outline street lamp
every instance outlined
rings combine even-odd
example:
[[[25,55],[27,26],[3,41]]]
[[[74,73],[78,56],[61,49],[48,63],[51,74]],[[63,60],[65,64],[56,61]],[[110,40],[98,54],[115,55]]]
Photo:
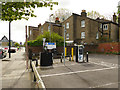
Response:
[[[54,15],[52,13],[49,17],[49,22],[50,20],[49,24],[50,36],[50,43],[51,41],[51,21],[50,17]]]
[[[65,24],[63,25],[64,29],[64,66],[65,64],[65,35],[66,33]]]

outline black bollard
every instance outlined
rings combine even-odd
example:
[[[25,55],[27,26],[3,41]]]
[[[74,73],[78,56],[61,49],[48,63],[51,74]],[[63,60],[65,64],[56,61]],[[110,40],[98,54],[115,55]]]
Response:
[[[62,55],[60,61],[61,59],[61,64],[62,62]]]
[[[86,60],[88,63],[88,52],[87,50],[86,56]]]
[[[71,56],[70,54],[69,61],[71,61]]]
[[[36,59],[36,68],[38,65],[38,59]]]

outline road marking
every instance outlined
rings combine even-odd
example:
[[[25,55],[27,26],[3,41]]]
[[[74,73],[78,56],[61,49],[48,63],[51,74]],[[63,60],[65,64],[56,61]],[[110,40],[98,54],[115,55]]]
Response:
[[[109,83],[101,85],[90,87],[88,88],[96,88],[108,86],[115,84],[119,84],[120,82],[116,82],[112,83]]]
[[[108,70],[116,68],[117,67],[111,67],[109,68],[103,68],[99,69],[87,70],[78,71],[72,72],[63,73],[55,74],[43,75],[40,76],[42,77],[46,77],[55,76],[66,75],[78,73],[91,72],[100,71],[104,70]]]
[[[95,63],[97,62],[91,62],[90,60],[89,64],[90,63],[103,66],[110,67],[118,67],[118,64],[116,64],[104,62],[103,61],[101,62]]]

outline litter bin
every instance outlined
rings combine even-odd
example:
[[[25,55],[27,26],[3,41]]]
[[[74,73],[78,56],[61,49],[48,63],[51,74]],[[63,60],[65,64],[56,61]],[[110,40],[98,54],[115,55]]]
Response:
[[[52,66],[53,62],[52,55],[52,53],[47,52],[43,52],[42,54],[41,52],[40,62],[40,66]]]

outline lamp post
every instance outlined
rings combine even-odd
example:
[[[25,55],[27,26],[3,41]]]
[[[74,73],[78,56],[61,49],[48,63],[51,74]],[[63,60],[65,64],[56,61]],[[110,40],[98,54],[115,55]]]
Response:
[[[54,15],[52,13],[49,17],[49,22],[50,20],[49,24],[50,36],[50,43],[51,41],[51,21],[50,17]]]
[[[64,29],[64,66],[65,64],[65,36],[66,32],[65,25],[63,25]]]

